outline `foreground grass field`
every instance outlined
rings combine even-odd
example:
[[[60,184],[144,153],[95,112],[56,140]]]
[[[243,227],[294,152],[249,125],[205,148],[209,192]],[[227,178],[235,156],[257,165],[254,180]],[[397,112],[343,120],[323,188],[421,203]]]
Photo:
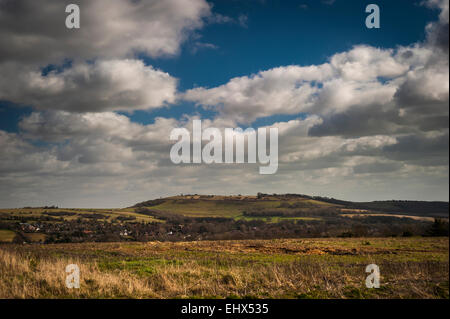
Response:
[[[0,298],[449,298],[449,242],[447,238],[396,238],[302,239],[225,241],[122,243],[98,243],[39,245],[0,245]],[[81,288],[69,290],[65,286],[65,266],[73,263],[79,265],[81,272]],[[373,262],[379,266],[381,275],[381,286],[378,290],[365,288],[365,267]]]
[[[3,242],[7,243],[12,242],[15,236],[15,233],[13,231],[7,230],[0,230],[0,243]]]

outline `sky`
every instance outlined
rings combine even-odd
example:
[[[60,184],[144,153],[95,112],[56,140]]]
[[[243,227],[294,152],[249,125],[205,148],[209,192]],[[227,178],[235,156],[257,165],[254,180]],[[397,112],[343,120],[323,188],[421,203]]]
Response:
[[[177,0],[78,0],[82,20],[80,29],[67,29],[65,8],[71,1],[0,0],[0,207],[58,205],[62,207],[125,207],[144,200],[179,194],[213,194],[299,193],[359,201],[399,199],[448,201],[449,129],[448,0],[411,1],[311,0],[286,1],[254,0],[235,1]],[[170,161],[170,131],[177,127],[191,128],[193,119],[201,119],[205,127],[276,127],[279,131],[279,169],[275,175],[260,175],[255,164],[175,164]],[[371,2],[380,7],[380,29],[367,29],[365,8]]]

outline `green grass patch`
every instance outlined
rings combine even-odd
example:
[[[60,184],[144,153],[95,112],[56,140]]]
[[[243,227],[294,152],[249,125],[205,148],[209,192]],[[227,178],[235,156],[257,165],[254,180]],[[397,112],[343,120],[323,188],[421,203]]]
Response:
[[[178,260],[171,260],[167,259],[155,258],[133,259],[127,258],[123,260],[113,260],[115,261],[108,260],[102,261],[98,263],[99,269],[102,271],[128,271],[136,274],[143,277],[151,275],[156,273],[156,266],[172,265],[183,265],[182,261]]]
[[[215,217],[242,218],[243,211],[260,211],[264,210],[281,211],[285,211],[290,208],[283,208],[281,204],[295,204],[298,206],[294,209],[305,208],[309,208],[313,207],[317,208],[330,207],[335,205],[314,200],[299,199],[295,200],[260,200],[256,201],[238,200],[219,200],[197,199],[191,199],[171,198],[158,205],[148,207],[149,209],[161,212],[174,213],[190,217]]]

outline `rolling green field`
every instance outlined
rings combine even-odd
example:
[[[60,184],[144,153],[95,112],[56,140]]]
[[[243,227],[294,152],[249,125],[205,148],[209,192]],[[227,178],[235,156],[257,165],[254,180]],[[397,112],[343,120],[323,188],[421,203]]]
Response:
[[[74,220],[78,218],[87,218],[86,215],[96,214],[100,214],[104,216],[102,219],[105,220],[111,220],[115,218],[124,216],[129,217],[136,217],[136,220],[140,222],[159,222],[161,221],[150,216],[146,215],[139,214],[134,212],[134,209],[85,209],[63,208],[21,208],[17,209],[0,209],[0,217],[3,214],[8,214],[8,216],[14,216],[26,218],[27,220],[32,222],[36,218],[42,217],[46,215],[46,213],[74,213],[75,215],[66,216],[61,214],[64,220]],[[48,217],[53,215],[47,215]]]
[[[3,234],[0,238],[0,242],[10,242],[14,240],[21,243],[26,242],[46,242],[53,237],[57,240],[64,240],[57,237],[59,230],[63,231],[67,234],[80,221],[90,229],[82,228],[78,231],[91,233],[97,229],[91,222],[121,225],[128,223],[171,223],[174,227],[183,220],[175,221],[174,217],[191,218],[226,218],[239,222],[252,222],[261,221],[267,224],[280,224],[286,222],[316,224],[320,222],[330,225],[336,224],[357,223],[363,218],[379,217],[396,218],[398,222],[403,218],[432,223],[435,219],[429,214],[425,216],[383,212],[351,207],[356,203],[346,204],[339,204],[332,200],[325,198],[316,199],[293,195],[235,196],[201,195],[181,195],[143,202],[127,208],[107,209],[82,209],[49,207],[39,208],[0,209],[0,230]],[[34,225],[32,230],[23,229],[18,223]],[[197,232],[190,239],[199,239],[204,236]],[[411,211],[411,203],[399,202]],[[335,230],[329,237],[341,236],[340,232]],[[324,231],[324,227],[316,232],[318,238]],[[445,208],[445,203],[440,203],[438,212]],[[172,226],[167,226],[166,233],[173,232]],[[56,226],[64,223],[71,225],[65,228]],[[229,225],[227,236],[232,236],[232,229]],[[329,218],[342,217],[339,221],[333,221]],[[302,228],[302,234],[308,234],[308,229]],[[391,222],[386,219],[382,222],[388,226]],[[117,226],[114,231],[116,235],[120,232]],[[385,235],[379,231],[376,236]],[[401,226],[407,231],[409,226]],[[97,237],[95,241],[105,241]],[[178,237],[188,238],[186,234]],[[397,229],[397,235],[403,233]],[[343,227],[341,234],[347,230]],[[47,225],[43,230],[42,223]],[[421,233],[416,229],[416,235]],[[15,239],[15,234],[21,235]],[[56,227],[47,227],[53,224]],[[37,231],[36,227],[42,228]],[[290,236],[295,233],[291,231]],[[162,238],[152,238],[158,240]]]
[[[309,218],[287,218],[283,217],[275,218],[270,218],[262,217],[258,218],[245,216],[242,214],[245,212],[269,210],[273,212],[280,212],[288,210],[307,211],[313,209],[333,208],[341,210],[343,216],[364,216],[377,215],[382,216],[390,215],[400,217],[413,217],[406,213],[405,214],[380,212],[375,210],[363,210],[355,208],[346,208],[346,206],[331,203],[319,200],[297,197],[280,198],[279,196],[266,196],[262,199],[259,199],[255,196],[240,196],[186,195],[184,196],[175,196],[153,201],[151,205],[145,205],[145,202],[132,207],[125,208],[103,209],[46,208],[30,208],[8,209],[0,209],[0,221],[2,214],[24,217],[33,222],[33,217],[42,217],[47,213],[62,212],[75,213],[75,215],[69,216],[61,216],[66,220],[73,220],[79,218],[85,218],[86,215],[96,214],[100,214],[104,216],[104,220],[109,221],[118,217],[135,217],[137,222],[162,222],[164,221],[150,215],[138,213],[139,208],[145,208],[160,213],[164,213],[177,214],[188,217],[213,217],[240,219],[262,219],[271,222],[276,222],[287,219],[302,219],[306,220]],[[321,218],[312,216],[308,220],[318,220]],[[414,214],[415,218],[421,218],[418,214]],[[422,218],[432,219],[432,217],[424,217]]]
[[[321,217],[252,217],[244,216],[242,212],[249,211],[253,211],[270,210],[275,212],[283,210],[282,204],[295,205],[301,209],[307,210],[312,208],[329,207],[338,207],[338,205],[307,199],[301,199],[281,200],[275,197],[269,197],[264,200],[257,200],[255,196],[232,197],[220,196],[203,197],[197,198],[194,196],[176,196],[165,198],[163,203],[149,207],[143,206],[153,211],[164,214],[176,214],[188,217],[193,217],[232,218],[236,220],[262,220],[269,223],[275,223],[287,220],[302,220],[306,221],[321,220]],[[88,220],[89,215],[96,214],[103,216],[97,220],[110,222],[116,218],[129,217],[134,218],[133,222],[166,222],[157,217],[137,212],[138,207],[131,207],[119,209],[85,209],[63,208],[34,208],[0,209],[0,221],[7,223],[16,222],[18,219],[9,219],[4,217],[14,217],[19,218],[28,223],[36,222],[40,218],[47,216],[55,216],[54,214],[65,221],[70,221],[80,219]],[[31,242],[39,242],[45,240],[45,234],[29,234],[25,236]],[[1,230],[4,234],[4,241],[0,236],[0,242],[11,242],[14,237],[14,233],[9,230]],[[50,223],[58,223],[61,221],[47,221]],[[68,216],[63,214],[68,212]]]
[[[263,200],[257,200],[256,197],[248,196],[237,197],[214,196],[210,198],[206,198],[203,196],[177,196],[164,199],[164,203],[148,207],[149,209],[157,211],[174,213],[190,217],[215,217],[242,218],[243,211],[252,211],[265,210],[280,211],[284,209],[281,205],[297,205],[299,209],[305,209],[329,207],[337,207],[340,205],[336,205],[314,200],[300,198],[284,200],[274,197],[268,197]]]
[[[278,223],[284,221],[318,221],[323,219],[320,217],[280,217],[276,216],[270,217],[251,217],[240,215],[234,218],[237,220],[244,220],[248,221],[255,220],[263,220],[264,222],[271,223]]]
[[[165,222],[151,216],[135,213],[133,209],[82,209],[38,208],[22,208],[18,209],[0,209],[0,223],[2,223],[4,228],[8,228],[7,224],[22,222],[31,224],[44,222],[51,224],[60,224],[66,221],[72,221],[80,219],[86,221],[90,220],[89,216],[96,215],[96,220],[106,222],[111,222],[118,218],[133,218],[133,222],[141,222],[145,223],[156,222]],[[0,224],[0,243],[11,243],[16,235],[15,231],[8,229],[3,229]],[[32,233],[28,232],[23,234],[27,242],[45,242],[47,235],[44,233]],[[57,218],[49,220],[45,220],[46,217]]]

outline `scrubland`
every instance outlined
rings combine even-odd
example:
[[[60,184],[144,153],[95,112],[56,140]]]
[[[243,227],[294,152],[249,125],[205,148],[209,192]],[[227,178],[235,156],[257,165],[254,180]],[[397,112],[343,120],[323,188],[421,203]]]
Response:
[[[449,298],[449,276],[448,237],[436,238],[409,237],[405,238],[338,238],[222,241],[162,242],[135,243],[131,242],[33,245],[0,245],[0,298]],[[369,289],[365,285],[365,267],[373,262],[379,266],[381,275],[381,287]],[[80,268],[80,289],[68,289],[65,285],[66,274],[65,269],[68,264],[77,264]]]

